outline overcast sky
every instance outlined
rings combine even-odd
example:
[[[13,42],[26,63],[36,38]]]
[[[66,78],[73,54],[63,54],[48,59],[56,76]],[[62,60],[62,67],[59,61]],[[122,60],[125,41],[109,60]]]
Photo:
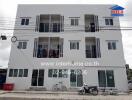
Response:
[[[0,28],[3,27],[12,27],[13,23],[14,23],[16,14],[17,6],[19,4],[117,4],[125,8],[125,13],[124,17],[120,18],[121,22],[121,26],[127,27],[132,27],[132,0],[0,0]],[[9,66],[8,65],[8,63],[10,52],[11,44],[10,39],[12,31],[4,31],[0,30],[0,34],[3,33],[7,34],[9,36],[7,41],[4,41],[0,40],[0,66],[5,67]],[[132,34],[132,30],[130,31],[122,31],[123,41],[124,54],[125,58],[127,64],[130,64],[131,69],[132,67]]]

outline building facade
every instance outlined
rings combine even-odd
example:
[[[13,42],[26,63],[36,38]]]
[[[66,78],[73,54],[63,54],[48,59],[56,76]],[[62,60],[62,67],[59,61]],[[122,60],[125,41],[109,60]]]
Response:
[[[12,39],[12,45],[6,83],[14,83],[15,85],[14,89],[19,90],[23,90],[28,89],[32,87],[45,88],[48,90],[52,90],[54,85],[60,83],[64,85],[68,89],[76,88],[81,87],[84,83],[90,85],[95,85],[101,88],[105,87],[110,88],[115,88],[121,91],[127,91],[128,88],[124,56],[123,51],[121,31],[119,30],[114,30],[115,27],[120,27],[119,17],[112,17],[110,8],[114,5],[19,5],[18,7],[15,26],[14,31],[14,36]]]

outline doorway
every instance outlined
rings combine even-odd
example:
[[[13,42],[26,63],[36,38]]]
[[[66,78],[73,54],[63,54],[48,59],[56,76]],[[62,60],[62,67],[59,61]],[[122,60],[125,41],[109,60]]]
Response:
[[[32,74],[31,86],[44,86],[44,69],[33,69]]]
[[[70,86],[73,87],[79,87],[83,86],[83,79],[82,70],[78,69],[72,69],[70,72]]]

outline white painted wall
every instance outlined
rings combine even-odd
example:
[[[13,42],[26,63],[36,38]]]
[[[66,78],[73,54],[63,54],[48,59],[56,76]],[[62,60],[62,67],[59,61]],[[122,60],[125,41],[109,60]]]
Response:
[[[67,61],[71,62],[73,61],[88,62],[92,62],[97,61],[99,64],[99,66],[93,67],[92,66],[86,67],[82,67],[76,66],[80,69],[85,69],[88,71],[88,75],[84,77],[83,81],[90,85],[98,85],[98,81],[97,70],[100,69],[112,69],[114,70],[115,78],[115,83],[116,87],[120,90],[127,90],[127,84],[125,68],[125,63],[122,44],[122,39],[121,32],[119,31],[114,31],[104,30],[97,32],[93,33],[89,32],[85,33],[84,31],[66,31],[58,33],[43,33],[35,32],[36,16],[42,14],[60,14],[64,16],[64,30],[67,28],[73,30],[76,28],[76,29],[81,30],[79,29],[84,29],[84,27],[71,27],[70,24],[70,18],[68,17],[80,17],[79,20],[79,25],[84,25],[84,14],[93,14],[98,15],[99,19],[99,25],[101,26],[105,26],[104,16],[105,17],[111,17],[111,11],[109,8],[113,6],[111,5],[19,5],[18,8],[17,14],[17,18],[15,28],[25,28],[30,29],[32,28],[34,30],[14,30],[14,35],[18,37],[16,38],[19,40],[28,40],[27,49],[21,50],[17,49],[18,42],[12,43],[12,47],[11,52],[9,63],[9,69],[12,68],[25,68],[29,69],[29,73],[27,78],[23,78],[15,77],[17,78],[7,77],[7,83],[15,83],[15,89],[26,89],[30,87],[31,83],[32,69],[45,69],[45,79],[44,83],[47,88],[50,89],[52,85],[56,83],[58,81],[63,80],[69,88],[69,78],[65,79],[53,79],[48,78],[48,74],[47,70],[52,66],[41,66],[42,61],[43,62],[50,62],[63,61],[63,62]],[[33,58],[33,56],[34,38],[41,37],[58,37],[64,38],[64,49],[63,47],[64,57],[62,58]],[[100,38],[101,58],[85,58],[85,37],[93,37]],[[107,44],[106,40],[118,40],[117,45],[117,50],[108,50]],[[70,50],[70,45],[69,40],[80,40],[79,50]],[[21,19],[21,17],[30,17],[30,24],[27,26],[22,26],[20,25]],[[112,27],[119,26],[119,21],[118,17],[114,17],[114,26]],[[64,68],[71,69],[71,66],[67,66]],[[60,66],[56,67],[52,67],[53,68],[60,68]],[[66,25],[69,25],[69,27],[66,27]],[[76,67],[73,67],[73,69],[76,68]]]

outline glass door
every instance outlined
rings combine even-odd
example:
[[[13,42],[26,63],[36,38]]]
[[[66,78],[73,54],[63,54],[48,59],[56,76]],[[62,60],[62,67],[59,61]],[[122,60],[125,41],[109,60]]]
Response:
[[[105,70],[107,71],[103,70],[99,70],[98,73],[98,77],[99,87],[115,87],[114,74],[113,70]]]
[[[76,71],[75,70],[71,70],[70,73],[70,83],[71,87],[76,87]]]
[[[70,83],[71,87],[81,87],[83,84],[83,80],[82,71],[79,69],[74,69],[73,71],[73,68],[70,72]]]
[[[110,87],[115,87],[114,76],[114,72],[111,70],[107,70],[106,72],[107,82],[107,86]]]
[[[32,73],[32,77],[31,86],[44,86],[44,69],[34,69]]]

